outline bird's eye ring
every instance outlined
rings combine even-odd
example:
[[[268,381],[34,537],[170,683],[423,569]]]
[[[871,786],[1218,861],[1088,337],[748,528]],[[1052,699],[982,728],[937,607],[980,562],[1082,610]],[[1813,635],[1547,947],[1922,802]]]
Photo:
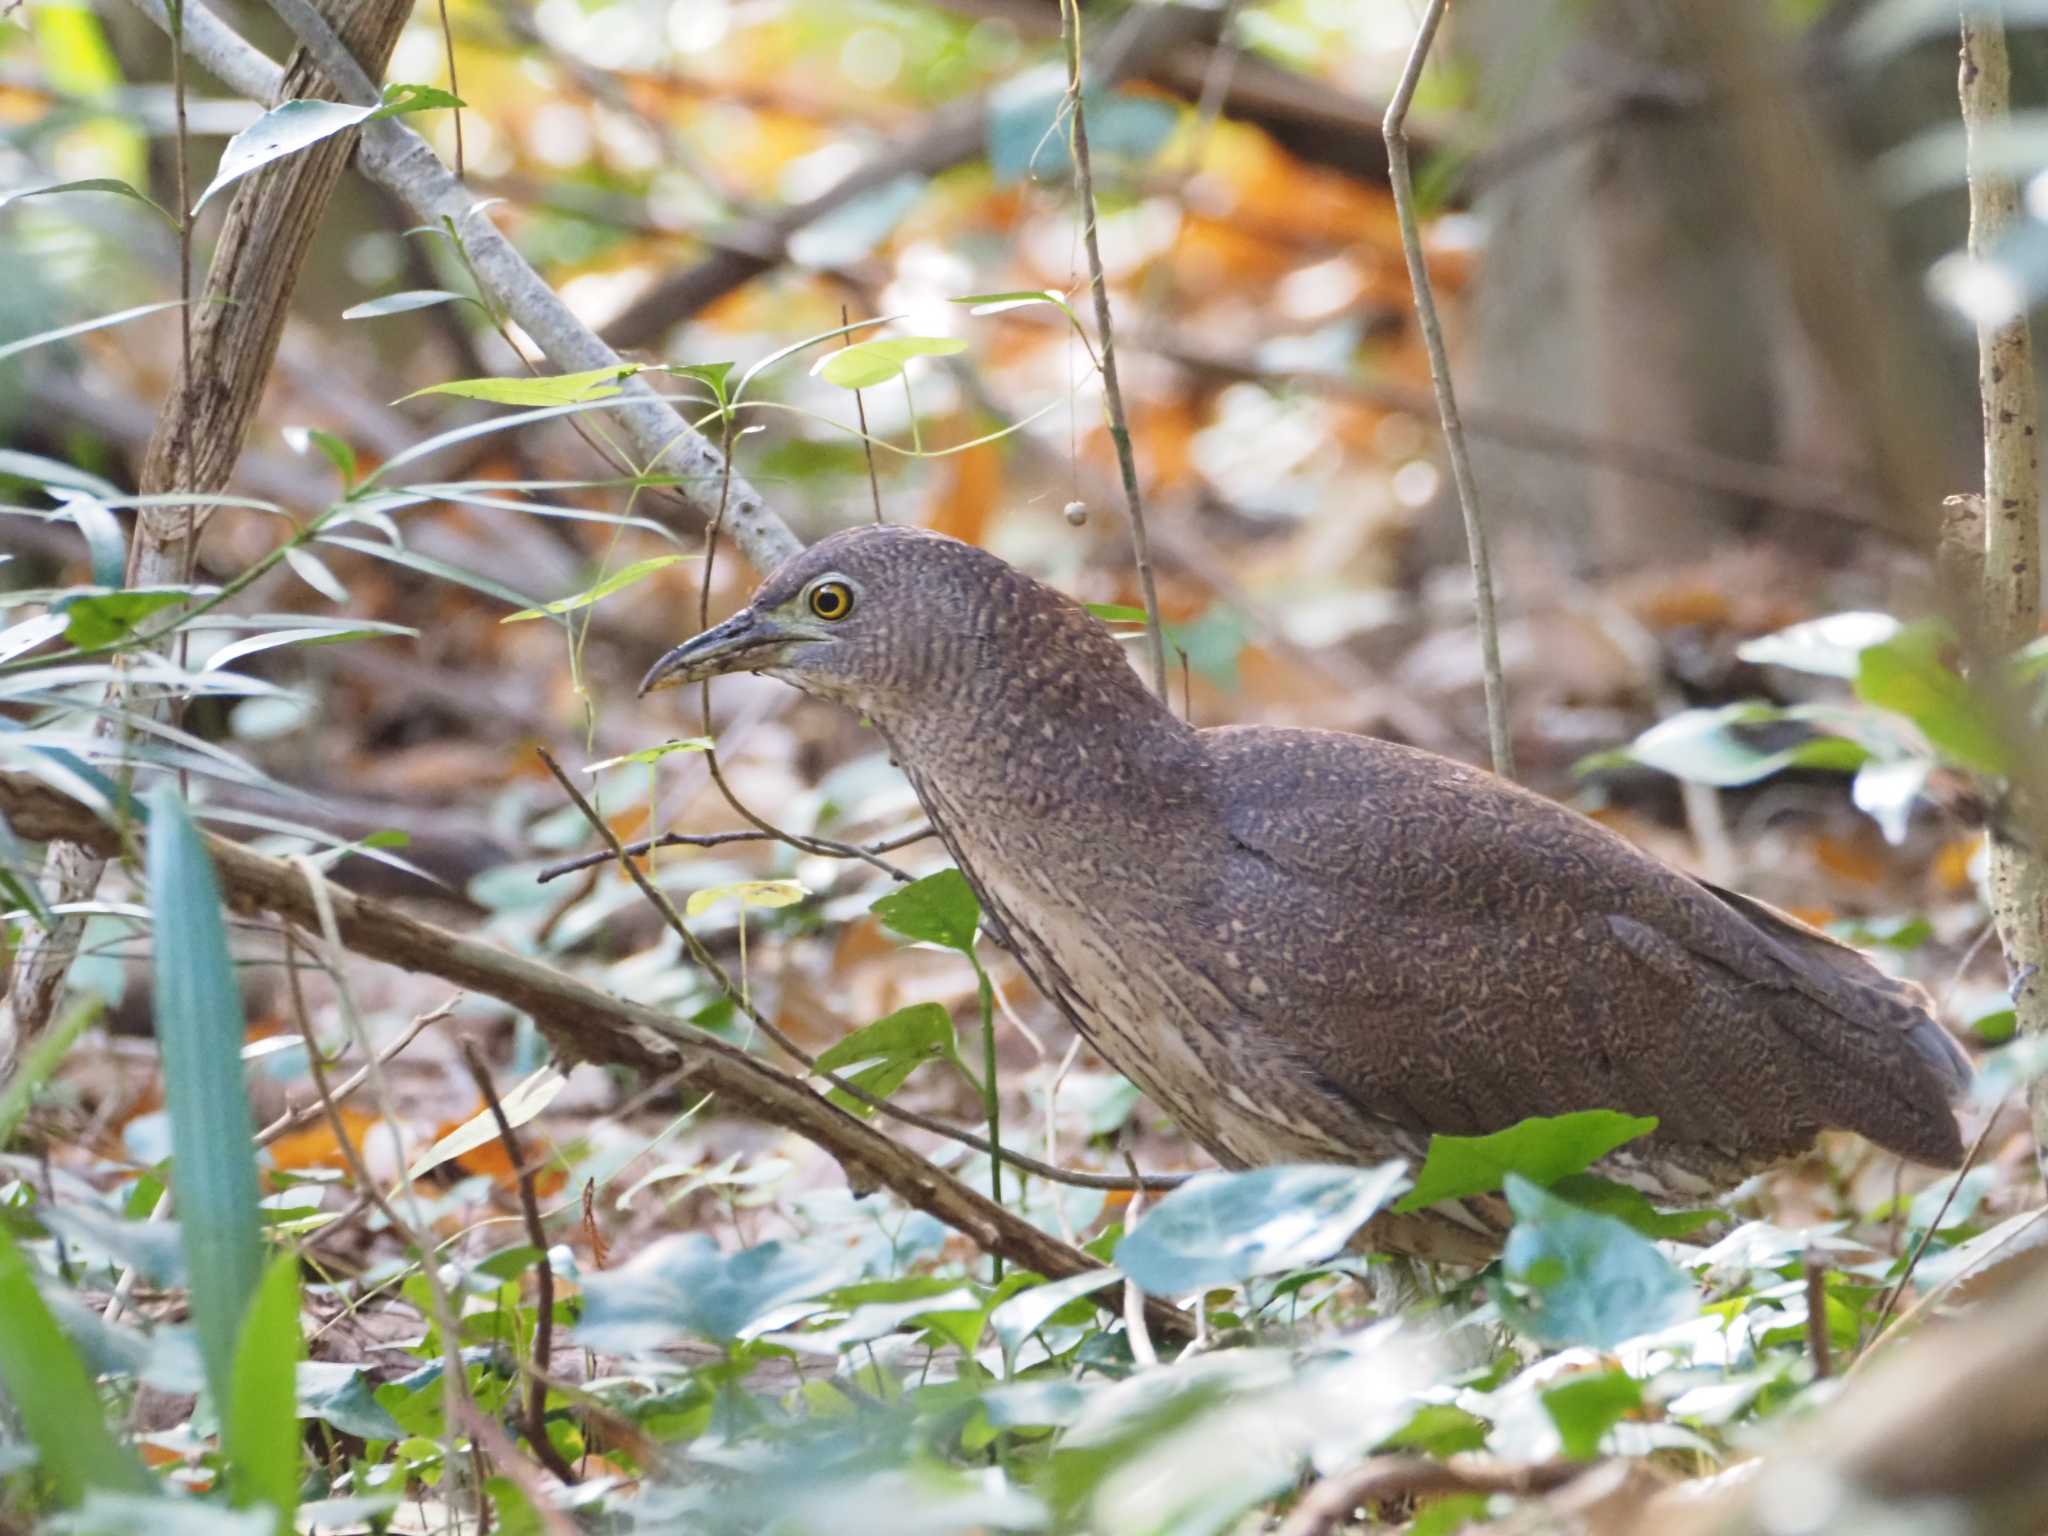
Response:
[[[837,580],[821,582],[810,591],[808,603],[813,615],[828,621],[836,621],[844,618],[853,610],[853,590],[845,583]]]

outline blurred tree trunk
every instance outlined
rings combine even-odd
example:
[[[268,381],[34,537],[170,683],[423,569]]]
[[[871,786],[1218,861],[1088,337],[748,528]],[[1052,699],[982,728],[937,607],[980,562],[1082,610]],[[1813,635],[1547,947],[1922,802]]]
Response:
[[[1488,229],[1469,350],[1471,399],[1589,433],[1834,473],[1856,469],[1838,408],[1746,215],[1724,104],[1710,99],[1660,0],[1466,0],[1458,41],[1474,68],[1485,135],[1474,208]],[[1761,509],[1740,496],[1664,485],[1493,443],[1474,445],[1480,486],[1503,527],[1528,526],[1563,542],[1582,571],[1692,559],[1761,523]],[[1949,117],[1951,63],[1937,46],[1876,68],[1843,64],[1834,41],[1857,7],[1844,4],[1784,49],[1784,64],[1864,157]],[[1960,198],[1925,198],[1900,211],[1892,237],[1903,270],[1916,272],[1962,240]],[[1938,381],[1952,401],[1956,473],[1966,473],[1973,451],[1969,361],[1956,339],[1954,378]],[[1845,548],[1841,529],[1778,517],[1770,532],[1823,559]]]

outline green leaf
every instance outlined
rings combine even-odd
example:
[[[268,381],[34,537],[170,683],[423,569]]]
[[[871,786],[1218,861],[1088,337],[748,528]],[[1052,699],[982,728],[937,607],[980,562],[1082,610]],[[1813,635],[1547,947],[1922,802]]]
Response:
[[[429,110],[448,110],[465,108],[468,104],[447,90],[421,84],[392,82],[384,86],[382,93],[382,105],[371,117],[383,118]]]
[[[791,879],[734,882],[693,892],[687,900],[685,916],[696,917],[729,899],[736,899],[743,909],[775,909],[797,904],[809,892],[801,883]]]
[[[500,623],[513,623],[551,615],[558,615],[583,608],[636,583],[655,572],[681,562],[688,557],[680,555],[662,555],[638,561],[604,578],[582,592],[535,607],[515,612],[500,619]]]
[[[165,301],[135,307],[15,339],[0,346],[0,360],[45,345],[74,336],[112,327],[131,320],[176,307],[182,301]],[[116,488],[93,477],[83,477],[93,489],[110,496],[118,494]],[[22,454],[17,456],[11,450],[8,456],[28,460],[36,456]],[[83,475],[78,471],[71,471],[75,475]]]
[[[1114,1266],[1086,1271],[1054,1282],[1041,1282],[1016,1292],[993,1309],[988,1321],[1007,1356],[1012,1357],[1025,1340],[1075,1300],[1095,1294],[1106,1286],[1124,1277]]]
[[[981,914],[979,902],[963,874],[955,867],[919,879],[875,901],[869,910],[890,930],[911,941],[932,943],[966,954],[972,952]]]
[[[1047,290],[1019,290],[977,294],[952,298],[950,302],[970,306],[970,312],[977,316],[985,316],[1036,305],[1049,305],[1059,309],[1078,329],[1079,321],[1063,296]]]
[[[343,311],[340,318],[346,321],[380,317],[423,309],[450,302],[469,302],[467,295],[444,289],[416,289],[396,292],[357,304]]]
[[[490,377],[451,381],[423,388],[401,398],[400,402],[429,395],[447,395],[495,403],[534,407],[579,404],[617,396],[620,383],[641,371],[638,364],[623,363],[575,373],[538,377]]]
[[[413,569],[423,574],[450,581],[518,606],[531,605],[531,598],[487,577],[399,546],[379,541],[329,534],[321,536],[319,543],[352,550]]]
[[[1500,1297],[1503,1312],[1514,1324],[1544,1344],[1611,1348],[1626,1340],[1676,1324],[1694,1314],[1698,1299],[1688,1279],[1645,1239],[1619,1220],[1586,1212],[1512,1172],[1504,1185],[1516,1220],[1501,1259],[1506,1274],[1529,1291],[1527,1301]]]
[[[1483,1448],[1488,1437],[1488,1423],[1465,1410],[1448,1403],[1433,1403],[1418,1407],[1407,1424],[1383,1442],[1376,1450],[1412,1450],[1439,1458]]]
[[[1204,1173],[1165,1197],[1115,1248],[1115,1264],[1146,1290],[1160,1295],[1181,1296],[1267,1274],[1307,1267],[1331,1257],[1407,1183],[1404,1164],[1397,1160],[1367,1169],[1321,1165],[1282,1165],[1245,1172]]]
[[[674,740],[648,748],[605,759],[586,765],[584,772],[593,775],[623,764],[649,764],[675,752],[711,751],[715,743],[712,737],[694,737]]]
[[[84,648],[112,645],[128,638],[142,618],[185,600],[186,594],[178,590],[147,589],[106,592],[72,599],[61,606],[67,620],[65,638],[75,645]]]
[[[727,380],[735,364],[729,361],[704,364],[667,365],[665,371],[673,375],[692,379],[705,384],[711,391],[717,402],[722,406],[728,404]]]
[[[175,229],[179,223],[175,216],[141,191],[121,179],[105,177],[91,177],[36,187],[0,195],[0,208],[25,199],[63,193],[91,192],[118,195],[144,205]],[[169,303],[148,306],[153,309],[172,307]]]
[[[858,1253],[834,1243],[785,1244],[773,1241],[727,1255],[703,1234],[693,1233],[661,1239],[621,1268],[584,1276],[584,1311],[575,1333],[580,1344],[609,1353],[630,1354],[671,1345],[685,1332],[724,1342],[736,1340],[749,1326],[786,1303],[818,1295],[854,1277],[860,1266]]]
[[[319,452],[340,474],[346,487],[353,487],[358,477],[358,463],[353,449],[345,440],[330,432],[321,429],[298,426],[286,426],[282,433],[288,445],[297,453],[304,454],[310,449]]]
[[[1565,1176],[1549,1186],[1551,1193],[1583,1209],[1620,1220],[1644,1236],[1655,1239],[1676,1239],[1686,1237],[1711,1221],[1720,1213],[1711,1208],[1688,1208],[1662,1212],[1638,1189],[1587,1172]]]
[[[40,1453],[41,1466],[64,1506],[77,1505],[89,1488],[142,1492],[155,1486],[140,1464],[110,1434],[91,1376],[39,1293],[28,1260],[0,1224],[0,1382],[23,1429]]]
[[[1554,1117],[1531,1117],[1499,1132],[1477,1137],[1433,1135],[1426,1158],[1412,1190],[1395,1209],[1410,1212],[1444,1200],[1453,1200],[1501,1189],[1508,1174],[1518,1174],[1543,1187],[1570,1175],[1581,1173],[1619,1146],[1653,1131],[1658,1123],[1654,1117],[1634,1117],[1607,1110],[1591,1110]]]
[[[870,1062],[849,1080],[874,1097],[887,1099],[921,1064],[942,1059],[960,1064],[955,1026],[946,1009],[934,1002],[909,1006],[850,1033],[817,1057],[816,1070],[846,1075],[845,1069]],[[873,1108],[834,1088],[828,1097],[841,1108],[864,1118]]]
[[[376,113],[378,109],[320,100],[305,99],[282,102],[230,139],[223,151],[214,178],[194,206],[194,213],[223,188],[269,163],[349,129]]]
[[[149,817],[147,869],[154,937],[154,1000],[173,1156],[171,1183],[191,1277],[191,1308],[208,1380],[223,1412],[232,1404],[235,1356],[242,1319],[262,1274],[253,1127],[241,1062],[245,1017],[228,945],[220,892],[209,857],[174,785],[162,782],[145,799]]]
[[[35,1095],[55,1074],[74,1043],[103,1010],[103,999],[82,996],[56,1022],[32,1039],[11,1076],[0,1081],[0,1150],[5,1150],[34,1101]],[[0,837],[8,836],[4,824],[0,824]]]
[[[2000,776],[2009,768],[2005,746],[1993,720],[1969,684],[1942,659],[1950,640],[1942,626],[1923,623],[1909,626],[1887,641],[1865,648],[1860,654],[1854,687],[1859,699],[1909,719],[1941,754],[1963,767]]]
[[[1900,622],[1889,614],[1854,610],[1806,621],[1737,646],[1738,657],[1756,665],[1775,665],[1802,672],[1847,680],[1856,677],[1860,653],[1869,646],[1892,639],[1900,630]]]
[[[297,1412],[297,1367],[303,1351],[299,1320],[299,1256],[288,1249],[270,1262],[243,1321],[235,1353],[232,1396],[223,1415],[223,1437],[235,1502],[239,1507],[268,1506],[279,1512],[279,1530],[290,1530],[299,1488],[300,1427]]]
[[[914,336],[883,338],[857,343],[822,356],[811,370],[813,375],[840,387],[857,390],[878,385],[898,376],[914,357],[954,355],[965,350],[968,343],[956,338]]]
[[[1148,623],[1148,616],[1144,609],[1129,605],[1110,603],[1088,603],[1083,605],[1087,612],[1104,623],[1120,623],[1143,624]]]
[[[1542,1402],[1562,1440],[1564,1457],[1574,1460],[1590,1459],[1599,1453],[1601,1440],[1618,1421],[1642,1406],[1642,1384],[1622,1370],[1577,1375],[1542,1393]]]
[[[1721,787],[1749,784],[1794,766],[1848,772],[1858,768],[1871,757],[1868,748],[1845,737],[1813,734],[1782,748],[1766,749],[1755,745],[1742,729],[1794,721],[1798,717],[1769,704],[1742,702],[1717,708],[1686,710],[1652,727],[1621,752],[1590,757],[1575,766],[1579,773],[1628,761],[1652,767],[1689,781]]]

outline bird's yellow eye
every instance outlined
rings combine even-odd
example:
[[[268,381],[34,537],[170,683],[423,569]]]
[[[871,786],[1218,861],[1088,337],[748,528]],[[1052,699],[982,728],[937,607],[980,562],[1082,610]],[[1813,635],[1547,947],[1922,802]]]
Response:
[[[838,581],[824,581],[815,586],[809,594],[809,607],[816,616],[827,621],[837,621],[847,616],[853,608],[853,592],[846,583]]]

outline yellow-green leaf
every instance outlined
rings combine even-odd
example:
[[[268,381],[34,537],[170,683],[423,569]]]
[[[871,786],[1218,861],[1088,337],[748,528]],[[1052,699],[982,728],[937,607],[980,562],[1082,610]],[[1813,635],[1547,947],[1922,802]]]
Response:
[[[420,389],[401,399],[410,399],[428,395],[450,395],[493,403],[536,407],[582,403],[617,395],[620,382],[641,370],[637,364],[623,363],[613,366],[579,372],[538,378],[494,377],[450,381]]]
[[[582,592],[535,607],[517,611],[500,619],[502,624],[561,614],[582,608],[637,582],[656,571],[693,557],[678,555],[663,555],[637,562],[601,580]]]
[[[686,906],[686,916],[697,917],[727,899],[737,899],[744,908],[772,909],[789,906],[801,900],[809,892],[800,882],[790,879],[759,881],[744,881],[697,891],[689,897]]]

